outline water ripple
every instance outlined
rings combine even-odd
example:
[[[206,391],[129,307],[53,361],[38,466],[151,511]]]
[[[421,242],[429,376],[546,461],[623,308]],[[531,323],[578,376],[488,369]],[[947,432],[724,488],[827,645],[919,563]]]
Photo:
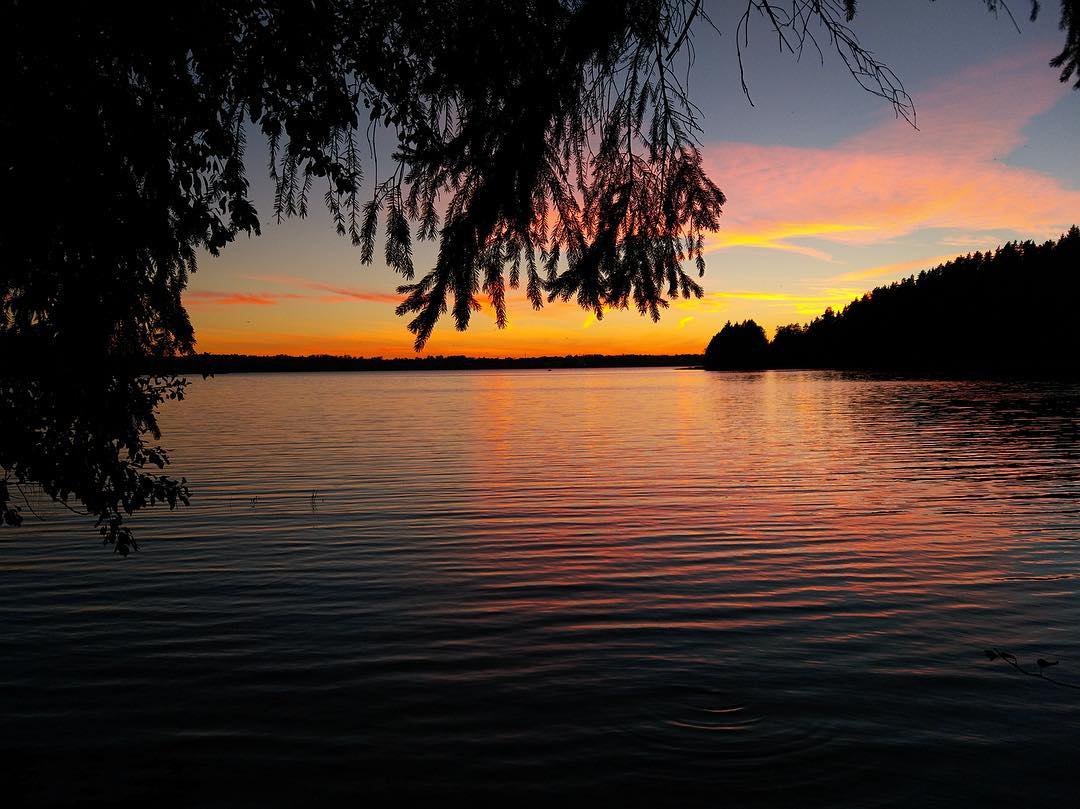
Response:
[[[981,655],[988,645],[1056,659],[1079,680],[1080,387],[1061,384],[882,380],[830,373],[719,374],[652,370],[233,376],[194,383],[189,400],[164,413],[165,443],[194,490],[192,508],[134,519],[144,550],[125,561],[103,552],[91,527],[39,496],[33,502],[47,522],[0,533],[1,766],[18,804],[143,803],[167,782],[176,804],[254,805],[340,802],[341,797],[527,796],[544,801],[565,794],[623,803],[764,806],[996,805],[1003,794],[1072,799],[1080,782],[1071,761],[1080,707],[1071,692],[1012,674]]]

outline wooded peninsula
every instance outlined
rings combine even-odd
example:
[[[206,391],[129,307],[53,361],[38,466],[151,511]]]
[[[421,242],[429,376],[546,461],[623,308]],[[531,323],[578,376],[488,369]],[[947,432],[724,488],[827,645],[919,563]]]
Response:
[[[864,294],[837,313],[830,308],[806,325],[791,324],[778,327],[771,342],[756,321],[728,322],[707,346],[703,365],[710,370],[740,370],[774,368],[819,368],[983,374],[1075,374],[1080,371],[1080,333],[1076,326],[1076,311],[1080,282],[1080,229],[1074,226],[1056,242],[1010,242],[992,251],[969,254]]]

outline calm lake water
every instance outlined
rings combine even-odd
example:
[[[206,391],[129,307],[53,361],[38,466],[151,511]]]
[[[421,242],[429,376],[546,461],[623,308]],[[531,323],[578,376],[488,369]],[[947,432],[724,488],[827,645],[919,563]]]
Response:
[[[165,411],[163,442],[194,490],[192,507],[135,519],[142,550],[125,561],[103,549],[87,522],[40,503],[48,522],[0,531],[0,767],[16,804],[245,806],[335,804],[366,796],[444,796],[544,802],[569,792],[614,804],[857,807],[1076,804],[1080,692],[1022,675],[983,656],[990,645],[1007,649],[1032,666],[1036,657],[1059,660],[1057,679],[1080,682],[1080,385],[877,380],[827,373],[712,374],[671,368],[534,372],[239,375],[194,382],[188,400]]]

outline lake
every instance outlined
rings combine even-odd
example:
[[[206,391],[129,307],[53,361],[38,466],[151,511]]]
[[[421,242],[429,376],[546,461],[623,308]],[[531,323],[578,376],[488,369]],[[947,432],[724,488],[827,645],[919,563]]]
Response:
[[[1029,669],[1038,657],[1061,662],[1049,671],[1062,682],[1080,683],[1080,386],[1060,383],[886,380],[823,372],[716,374],[678,368],[544,371],[240,375],[193,382],[188,399],[163,413],[163,444],[173,452],[172,474],[191,480],[192,507],[142,514],[132,521],[142,549],[125,560],[103,548],[92,524],[38,498],[24,529],[0,529],[0,771],[16,804],[251,806],[343,803],[358,797],[554,802],[567,793],[612,804],[860,807],[1073,804],[1080,779],[1075,763],[1080,729],[1080,693],[986,659],[987,647],[1009,650]]]

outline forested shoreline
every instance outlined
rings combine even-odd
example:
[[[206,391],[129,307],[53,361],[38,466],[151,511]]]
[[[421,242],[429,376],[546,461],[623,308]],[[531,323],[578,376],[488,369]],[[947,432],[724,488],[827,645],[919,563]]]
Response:
[[[781,368],[825,368],[891,371],[926,371],[972,375],[1005,373],[1069,375],[1080,373],[1080,334],[1075,326],[1080,279],[1080,229],[1074,226],[1056,242],[1010,242],[994,250],[962,256],[902,280],[876,288],[836,312],[830,309],[807,324],[791,324],[778,327],[771,342],[756,321],[728,322],[705,349],[704,366],[710,370]]]

